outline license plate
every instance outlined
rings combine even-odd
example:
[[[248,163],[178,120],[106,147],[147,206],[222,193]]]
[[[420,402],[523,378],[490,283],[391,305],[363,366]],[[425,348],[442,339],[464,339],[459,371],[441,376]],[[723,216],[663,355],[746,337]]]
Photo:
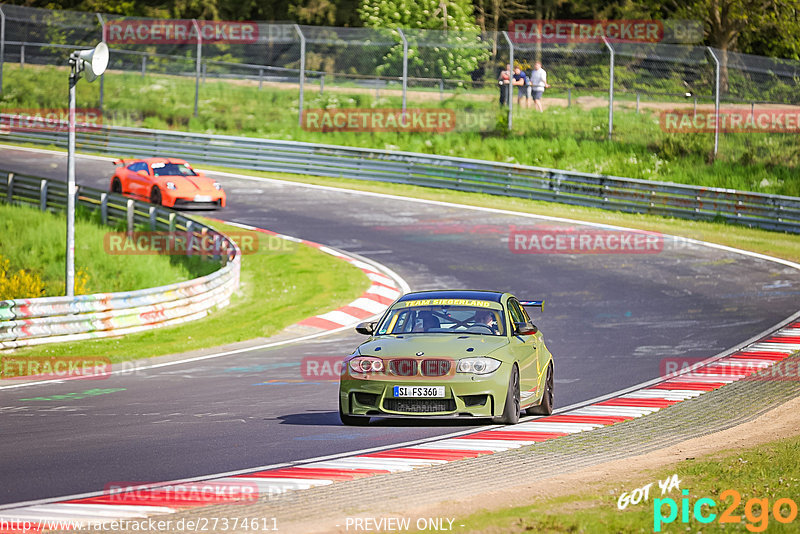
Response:
[[[445,386],[394,386],[393,391],[395,398],[410,397],[441,398],[445,397]]]
[[[211,197],[209,196],[200,195],[196,195],[194,199],[197,202],[209,202],[211,201]]]

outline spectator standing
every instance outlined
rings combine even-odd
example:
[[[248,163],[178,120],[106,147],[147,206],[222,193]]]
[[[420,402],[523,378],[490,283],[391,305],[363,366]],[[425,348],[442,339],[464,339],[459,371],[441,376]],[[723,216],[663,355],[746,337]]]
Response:
[[[513,80],[512,84],[518,87],[518,93],[517,97],[518,101],[518,106],[522,107],[521,106],[522,98],[524,97],[526,101],[526,107],[530,107],[530,100],[527,92],[528,78],[527,74],[518,67],[515,67],[514,71]]]
[[[542,67],[541,62],[534,62],[534,68],[531,74],[530,79],[532,97],[536,107],[539,112],[543,112],[542,98],[545,88],[549,88],[550,86],[547,82],[547,77],[546,72]]]
[[[508,101],[509,93],[509,87],[511,75],[511,66],[507,65],[505,70],[501,71],[498,79],[498,83],[500,92],[500,98],[499,100],[501,107],[506,106]]]

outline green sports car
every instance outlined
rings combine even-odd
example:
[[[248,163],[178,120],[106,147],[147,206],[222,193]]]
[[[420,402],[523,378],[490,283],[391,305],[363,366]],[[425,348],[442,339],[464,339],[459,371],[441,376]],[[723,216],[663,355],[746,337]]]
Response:
[[[371,417],[398,417],[491,418],[495,423],[516,424],[523,409],[529,414],[545,415],[553,412],[553,361],[542,335],[526,313],[525,306],[543,307],[543,301],[521,301],[507,292],[446,290],[408,293],[392,304],[379,321],[360,323],[355,330],[370,337],[345,359],[340,380],[339,411],[342,422],[347,425],[366,425]]]

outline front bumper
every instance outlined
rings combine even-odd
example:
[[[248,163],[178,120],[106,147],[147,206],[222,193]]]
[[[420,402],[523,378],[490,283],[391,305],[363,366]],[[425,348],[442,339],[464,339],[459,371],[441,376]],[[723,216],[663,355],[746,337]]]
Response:
[[[367,378],[352,376],[349,372],[343,376],[340,382],[340,404],[344,413],[355,416],[375,417],[478,418],[488,418],[502,415],[508,386],[510,365],[502,364],[496,371],[487,375],[458,374],[436,378],[432,377],[400,377],[382,376],[375,378]],[[444,386],[445,397],[437,398],[399,398],[394,396],[394,386]]]
[[[198,194],[184,195],[179,191],[164,195],[163,204],[169,207],[182,208],[188,207],[209,209],[210,208],[221,208],[226,206],[226,196],[224,192],[215,190],[212,192],[203,192]]]

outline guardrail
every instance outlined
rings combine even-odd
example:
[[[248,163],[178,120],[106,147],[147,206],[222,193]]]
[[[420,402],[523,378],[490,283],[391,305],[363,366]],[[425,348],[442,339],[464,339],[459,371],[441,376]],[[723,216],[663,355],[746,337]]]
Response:
[[[698,220],[718,220],[771,230],[800,233],[800,198],[716,188],[685,185],[478,160],[412,153],[231,136],[199,134],[121,127],[99,126],[81,129],[77,136],[77,146],[81,151],[120,156],[140,156],[167,155],[186,158],[195,163],[256,170],[390,182],[532,199],[635,213],[642,213]],[[67,135],[64,125],[35,121],[26,128],[7,128],[0,138],[13,142],[66,147]],[[11,124],[12,115],[0,114],[0,124]]]
[[[170,285],[134,291],[64,297],[51,297],[0,301],[0,349],[122,335],[159,327],[175,325],[204,317],[213,308],[227,305],[232,293],[238,288],[241,262],[240,251],[234,242],[215,230],[167,208],[135,201],[119,195],[79,186],[75,205],[99,212],[103,223],[125,227],[128,233],[144,227],[152,231],[166,231],[184,236],[187,253],[200,252],[204,240],[210,245],[211,259],[222,263],[222,268],[203,277]],[[66,184],[30,176],[0,171],[0,201],[36,205],[42,210],[64,210],[68,193]]]

